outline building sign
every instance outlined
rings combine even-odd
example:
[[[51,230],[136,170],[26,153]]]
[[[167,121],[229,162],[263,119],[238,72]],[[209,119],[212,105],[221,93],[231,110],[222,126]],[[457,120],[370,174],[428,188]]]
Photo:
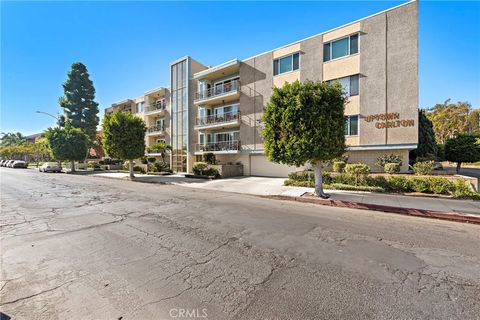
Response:
[[[374,122],[377,129],[391,128],[406,127],[413,127],[415,123],[414,119],[401,119],[399,113],[383,113],[385,114],[362,115],[361,118],[368,122]]]

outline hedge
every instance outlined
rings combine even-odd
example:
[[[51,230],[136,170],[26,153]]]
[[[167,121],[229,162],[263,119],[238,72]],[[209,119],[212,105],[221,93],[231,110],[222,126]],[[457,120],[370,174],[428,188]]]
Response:
[[[451,181],[444,177],[434,176],[425,177],[415,176],[390,176],[386,177],[382,176],[366,176],[360,185],[355,185],[356,179],[354,175],[341,173],[342,174],[331,175],[327,172],[322,173],[325,188],[330,188],[342,190],[359,190],[375,192],[416,192],[433,194],[452,195],[458,198],[480,199],[480,193],[471,191],[468,183],[465,179],[461,178]],[[302,171],[289,174],[289,179],[285,181],[284,185],[308,187],[314,187],[314,175],[313,171]]]

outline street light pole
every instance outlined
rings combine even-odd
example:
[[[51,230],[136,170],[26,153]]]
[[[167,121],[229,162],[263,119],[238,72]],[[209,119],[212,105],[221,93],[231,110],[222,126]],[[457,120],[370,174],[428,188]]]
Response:
[[[58,121],[59,119],[59,118],[49,113],[41,111],[36,111],[36,113],[48,115],[48,116],[52,117]]]

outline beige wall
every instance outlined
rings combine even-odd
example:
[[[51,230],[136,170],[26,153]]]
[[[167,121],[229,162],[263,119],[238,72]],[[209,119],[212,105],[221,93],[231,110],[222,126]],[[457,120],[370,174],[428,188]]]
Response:
[[[388,155],[393,154],[398,155],[402,157],[402,164],[401,171],[404,172],[408,171],[409,151],[405,149],[403,150],[382,150],[360,151],[351,151],[347,152],[348,159],[348,163],[364,163],[370,166],[372,172],[383,172],[383,168],[376,165],[377,159],[384,155]]]
[[[357,23],[350,24],[346,26],[336,29],[323,35],[323,42],[327,42],[341,38],[360,31],[360,22],[355,22]]]
[[[405,144],[416,144],[418,140],[418,69],[417,34],[418,30],[417,17],[417,2],[395,9],[361,21],[362,34],[360,40],[360,114],[364,116],[376,114],[395,113],[400,114],[400,120],[414,120],[415,125],[411,127],[401,127],[381,129],[376,128],[374,122],[368,122],[363,119],[360,120],[360,145]]]

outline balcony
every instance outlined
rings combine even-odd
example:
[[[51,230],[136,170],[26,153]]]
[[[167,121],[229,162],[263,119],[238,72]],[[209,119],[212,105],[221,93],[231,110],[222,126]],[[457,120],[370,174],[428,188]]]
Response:
[[[221,153],[238,153],[241,148],[241,145],[239,140],[234,140],[230,141],[225,141],[217,142],[202,144],[196,144],[195,154],[200,154],[204,152]]]
[[[150,104],[144,109],[145,115],[158,114],[164,112],[166,109],[167,105],[165,101],[166,100],[160,100]]]
[[[159,135],[164,133],[165,129],[166,128],[162,125],[155,125],[147,127],[147,135]]]
[[[215,86],[206,90],[200,91],[195,93],[194,102],[197,103],[214,103],[222,101],[226,102],[235,100],[239,98],[241,85],[239,80],[232,80],[230,82]]]
[[[211,115],[204,117],[200,117],[196,119],[196,124],[195,129],[201,129],[221,127],[234,127],[240,125],[240,111],[236,110],[238,111],[227,112],[221,115]]]

